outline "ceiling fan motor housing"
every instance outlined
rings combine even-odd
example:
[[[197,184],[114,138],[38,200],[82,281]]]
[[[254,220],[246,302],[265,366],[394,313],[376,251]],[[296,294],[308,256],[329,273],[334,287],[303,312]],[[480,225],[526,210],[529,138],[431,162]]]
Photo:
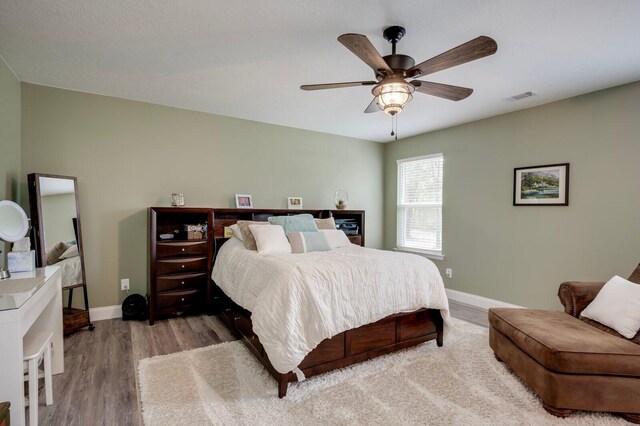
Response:
[[[384,60],[389,66],[392,70],[401,70],[403,71],[409,69],[415,65],[415,60],[411,57],[407,55],[397,54],[388,55],[383,57]]]

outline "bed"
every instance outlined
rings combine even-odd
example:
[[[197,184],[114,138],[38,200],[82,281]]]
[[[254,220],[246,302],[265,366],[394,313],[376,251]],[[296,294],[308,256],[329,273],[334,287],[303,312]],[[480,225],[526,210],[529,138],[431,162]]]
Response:
[[[217,249],[212,275],[214,283],[214,297],[222,309],[222,317],[278,382],[278,393],[281,398],[286,395],[289,382],[303,380],[308,377],[431,340],[442,346],[449,315],[448,303],[440,274],[433,263],[420,256],[370,249],[354,245],[325,252],[265,255],[246,249],[240,240],[232,237]]]

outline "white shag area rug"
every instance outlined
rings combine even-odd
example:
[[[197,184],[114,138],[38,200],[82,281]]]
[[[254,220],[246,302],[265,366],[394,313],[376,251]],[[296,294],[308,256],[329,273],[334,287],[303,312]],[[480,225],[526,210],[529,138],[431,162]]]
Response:
[[[566,419],[555,418],[544,411],[540,400],[501,363],[496,361],[488,344],[488,332],[486,328],[455,319],[454,325],[445,339],[445,347],[437,348],[435,341],[336,371],[310,378],[300,383],[290,384],[287,397],[278,400],[276,382],[241,342],[231,342],[173,354],[144,359],[139,362],[138,371],[144,423],[148,426],[172,424],[187,425],[430,425],[581,425],[628,424],[619,417],[607,414],[578,412]]]

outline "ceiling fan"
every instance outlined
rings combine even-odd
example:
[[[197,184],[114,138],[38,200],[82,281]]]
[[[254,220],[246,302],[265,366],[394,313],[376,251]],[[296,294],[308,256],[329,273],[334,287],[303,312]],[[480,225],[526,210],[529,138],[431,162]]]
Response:
[[[318,90],[360,86],[374,86],[372,90],[374,98],[364,112],[371,113],[381,110],[392,116],[402,111],[403,107],[412,99],[414,91],[455,101],[463,100],[473,93],[473,89],[432,82],[416,80],[430,74],[494,54],[497,50],[497,44],[491,37],[481,36],[416,65],[412,57],[396,53],[396,45],[406,33],[405,28],[398,26],[392,26],[385,29],[383,33],[384,38],[392,44],[392,54],[382,57],[364,34],[342,34],[337,40],[373,69],[376,81],[363,81],[306,85],[301,86],[301,90]]]

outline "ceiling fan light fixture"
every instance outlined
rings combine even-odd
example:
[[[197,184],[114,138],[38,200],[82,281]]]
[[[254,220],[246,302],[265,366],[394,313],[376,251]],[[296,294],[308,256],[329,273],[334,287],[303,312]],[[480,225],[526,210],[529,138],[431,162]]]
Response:
[[[412,99],[412,95],[415,89],[413,85],[407,83],[403,80],[398,80],[377,85],[372,91],[372,93],[376,98],[376,102],[381,110],[390,115],[394,115],[402,111],[405,105]]]

